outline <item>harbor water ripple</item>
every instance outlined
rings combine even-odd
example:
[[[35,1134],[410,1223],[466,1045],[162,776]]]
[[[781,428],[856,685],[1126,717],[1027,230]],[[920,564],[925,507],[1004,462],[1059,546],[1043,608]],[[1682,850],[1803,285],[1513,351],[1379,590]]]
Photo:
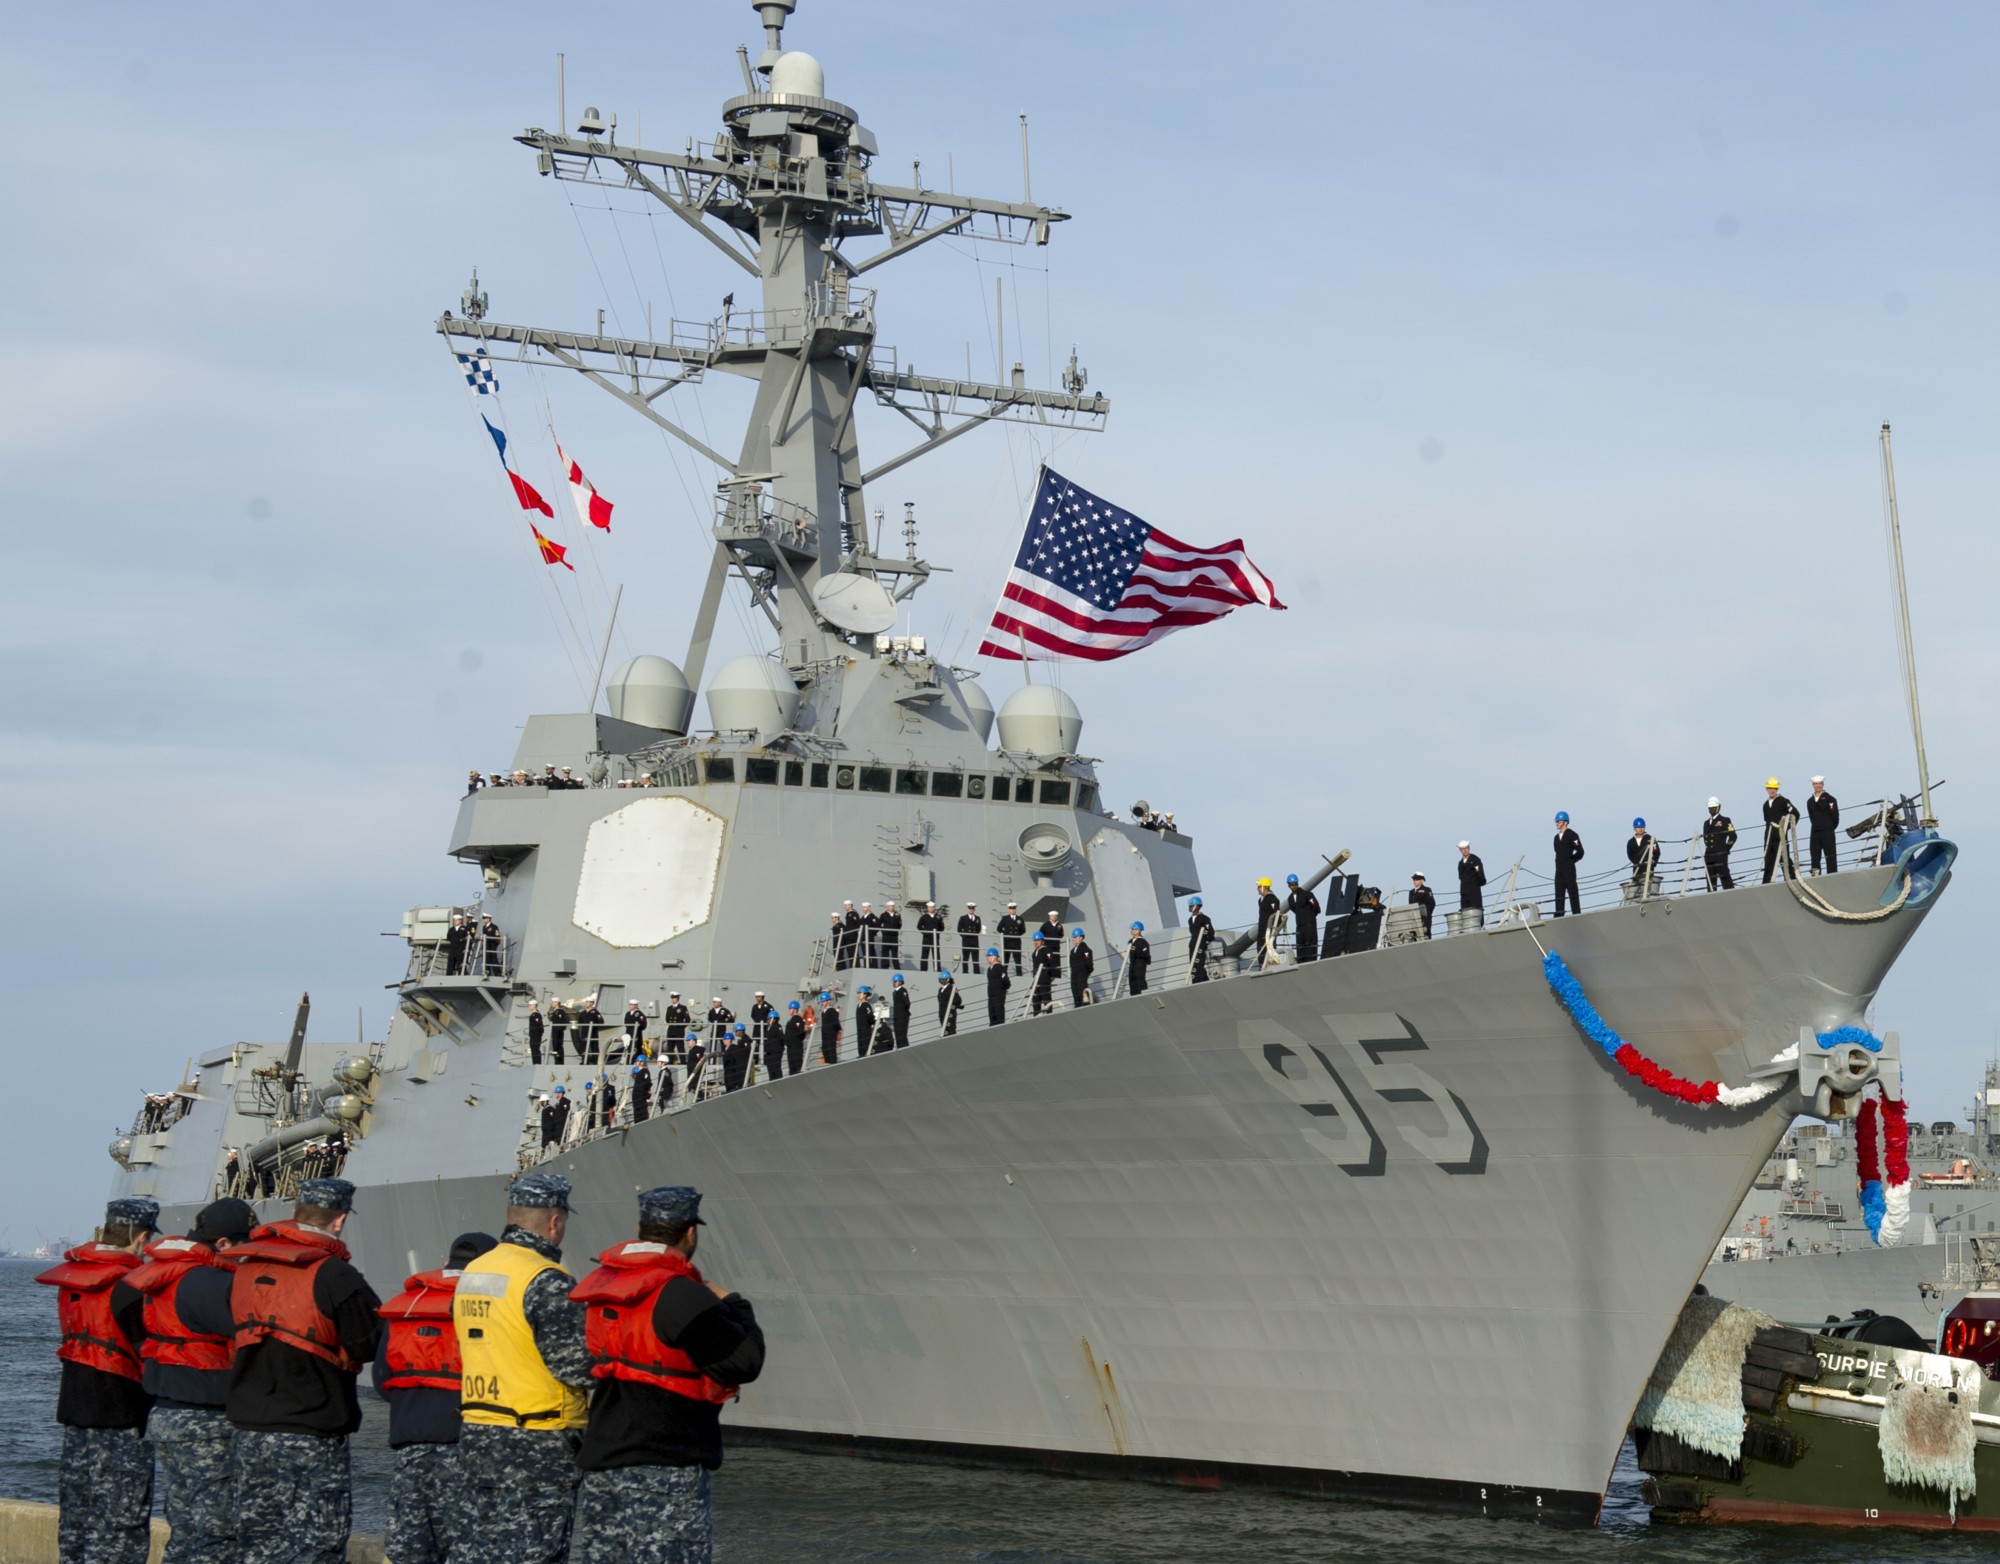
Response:
[[[738,1564],[1253,1564],[1466,1564],[1788,1564],[1792,1561],[1965,1560],[1994,1558],[1992,1542],[1969,1536],[1751,1528],[1654,1527],[1649,1524],[1628,1447],[1617,1466],[1602,1525],[1594,1531],[1559,1530],[1257,1493],[1198,1491],[994,1471],[943,1464],[894,1463],[763,1449],[732,1449],[715,1485],[717,1559]],[[57,1376],[53,1296],[31,1280],[43,1263],[0,1260],[0,1391],[10,1415],[0,1421],[0,1495],[53,1502],[59,1442],[53,1411]],[[385,1412],[364,1390],[365,1426],[354,1447],[356,1529],[381,1533],[390,1471]],[[782,1343],[773,1343],[773,1371],[782,1372]]]

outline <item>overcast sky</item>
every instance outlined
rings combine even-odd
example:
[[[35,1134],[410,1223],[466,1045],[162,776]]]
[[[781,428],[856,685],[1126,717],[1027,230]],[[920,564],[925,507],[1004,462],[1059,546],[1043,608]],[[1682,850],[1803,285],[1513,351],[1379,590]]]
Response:
[[[1021,111],[1031,119],[1033,193],[1074,213],[1045,251],[938,243],[880,273],[882,339],[924,370],[992,369],[994,279],[1003,283],[1008,357],[1052,385],[1072,346],[1115,408],[1106,433],[1050,445],[1020,431],[975,434],[879,485],[870,506],[917,501],[926,554],[954,570],[920,595],[912,627],[970,664],[1039,460],[1190,541],[1243,536],[1292,609],[1244,613],[1115,665],[1065,673],[1111,799],[1169,806],[1196,838],[1213,909],[1241,922],[1250,881],[1348,845],[1373,883],[1448,873],[1457,839],[1544,870],[1552,811],[1567,807],[1594,855],[1614,855],[1634,813],[1682,837],[1713,791],[1742,819],[1772,771],[1798,799],[1816,770],[1854,802],[1914,782],[1885,569],[1877,426],[1893,420],[1930,743],[1944,825],[1965,847],[1957,882],[1883,991],[1878,1022],[1903,1032],[1918,1115],[1960,1115],[1996,1038],[1983,899],[1994,855],[1996,210],[2000,17],[1987,5],[1102,5],[805,0],[789,34],[879,136],[884,176],[1018,195]],[[556,52],[566,53],[569,114],[594,103],[655,146],[712,133],[755,19],[742,0],[580,6],[38,6],[13,13],[0,84],[12,155],[0,167],[0,505],[4,505],[5,952],[12,1077],[0,1180],[17,1193],[0,1245],[89,1223],[114,1132],[198,1050],[283,1033],[303,988],[320,1037],[384,1031],[402,909],[473,895],[474,878],[442,855],[467,766],[505,766],[524,714],[580,707],[611,587],[626,586],[614,653],[685,654],[713,474],[590,387],[513,372],[505,388],[523,472],[559,495],[547,420],[618,508],[615,534],[583,543],[579,576],[553,589],[431,323],[478,266],[498,320],[643,331],[647,315],[706,319],[745,279],[676,221],[623,196],[539,179],[513,133],[556,121]],[[694,429],[733,449],[745,403],[719,384],[675,394]],[[900,448],[908,426],[864,418],[870,459]],[[760,647],[739,604],[716,657]]]

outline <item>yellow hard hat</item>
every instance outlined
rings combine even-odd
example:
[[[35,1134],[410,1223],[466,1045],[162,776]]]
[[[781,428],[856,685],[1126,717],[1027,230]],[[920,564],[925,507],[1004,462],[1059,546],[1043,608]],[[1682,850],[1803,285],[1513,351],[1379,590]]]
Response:
[[[1260,887],[1264,887],[1268,888],[1272,883],[1269,877],[1260,877],[1257,883]]]
[[[1770,789],[1776,789],[1780,787],[1780,782],[1778,778],[1774,776],[1767,779],[1766,787]]]

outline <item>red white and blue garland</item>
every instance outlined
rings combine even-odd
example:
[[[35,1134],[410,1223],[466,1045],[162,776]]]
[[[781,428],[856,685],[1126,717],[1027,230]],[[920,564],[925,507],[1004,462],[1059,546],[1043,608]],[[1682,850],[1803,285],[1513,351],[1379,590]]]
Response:
[[[1548,951],[1543,956],[1544,975],[1554,995],[1584,1035],[1630,1075],[1663,1094],[1690,1104],[1739,1108],[1754,1105],[1784,1089],[1794,1078],[1778,1074],[1744,1087],[1731,1087],[1716,1081],[1692,1081],[1646,1057],[1603,1020],[1558,952]],[[1851,1043],[1879,1053],[1882,1040],[1858,1026],[1846,1026],[1814,1036],[1822,1050]],[[1797,1060],[1797,1044],[1772,1057],[1773,1065]],[[1907,1220],[1907,1158],[1902,1162],[1903,1214]],[[1907,1125],[1901,1127],[1901,1147],[1907,1148]],[[1901,1103],[1891,1104],[1901,1124]],[[1889,1188],[1897,1184],[1892,1172]]]
[[[1863,1218],[1874,1241],[1882,1247],[1898,1245],[1909,1220],[1911,1174],[1908,1159],[1908,1111],[1904,1102],[1870,1094],[1861,1103],[1855,1126],[1857,1177]]]
[[[1910,1204],[1907,1109],[1904,1103],[1872,1092],[1860,1104],[1855,1128],[1860,1204],[1871,1238],[1884,1247],[1898,1244],[1908,1223]],[[1777,1093],[1794,1079],[1788,1075],[1771,1076],[1748,1087],[1730,1087],[1714,1080],[1694,1082],[1651,1060],[1624,1039],[1599,1015],[1559,953],[1549,950],[1543,957],[1544,975],[1554,995],[1584,1035],[1630,1075],[1667,1096],[1695,1105],[1751,1106]],[[1852,1044],[1880,1053],[1882,1040],[1862,1027],[1849,1025],[1813,1035],[1821,1050]],[[1797,1060],[1796,1044],[1773,1058],[1774,1064]]]
[[[1667,1096],[1698,1106],[1717,1105],[1734,1108],[1748,1107],[1778,1093],[1787,1083],[1787,1076],[1774,1076],[1745,1087],[1730,1087],[1714,1080],[1694,1082],[1646,1057],[1603,1020],[1558,952],[1550,951],[1543,956],[1544,975],[1553,994],[1585,1036],[1630,1075]],[[1774,1058],[1773,1064],[1796,1058],[1796,1044]]]

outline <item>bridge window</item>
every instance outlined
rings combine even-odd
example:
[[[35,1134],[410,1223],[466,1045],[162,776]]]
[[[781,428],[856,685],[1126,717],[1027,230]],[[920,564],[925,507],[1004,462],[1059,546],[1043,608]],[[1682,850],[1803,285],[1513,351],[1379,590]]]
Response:
[[[784,786],[803,786],[805,782],[805,763],[801,761],[786,761],[784,768]],[[824,785],[823,779],[817,785]]]
[[[1055,779],[1045,778],[1040,781],[1038,801],[1042,804],[1067,805],[1071,802],[1072,784],[1066,779]]]
[[[777,759],[768,757],[747,757],[745,765],[745,781],[750,784],[777,785],[779,780],[779,763]]]
[[[860,791],[887,793],[891,791],[891,771],[889,767],[864,765],[858,768],[858,787]]]
[[[899,769],[895,777],[895,790],[897,794],[921,796],[926,792],[927,774],[922,770]]]
[[[992,789],[991,796],[994,801],[1001,802],[1010,801],[1010,777],[1002,775],[992,777]]]
[[[735,766],[733,757],[710,756],[704,758],[704,772],[705,780],[710,783],[735,782]]]
[[[933,772],[931,779],[931,791],[933,796],[942,797],[963,797],[965,778],[961,773]]]

